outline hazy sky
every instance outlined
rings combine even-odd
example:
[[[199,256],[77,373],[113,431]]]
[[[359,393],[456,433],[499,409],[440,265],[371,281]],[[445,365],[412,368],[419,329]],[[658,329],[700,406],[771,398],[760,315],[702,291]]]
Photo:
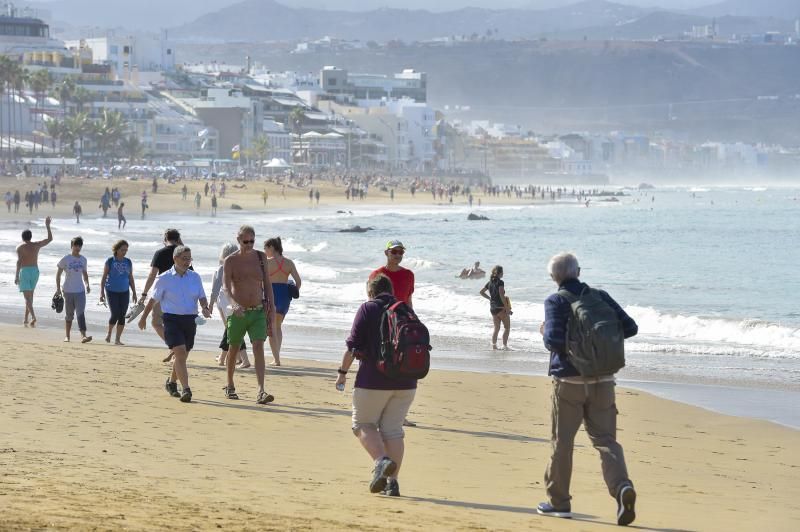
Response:
[[[537,7],[543,8],[568,5],[576,3],[581,0],[438,0],[434,2],[427,0],[275,0],[285,5],[296,7],[310,7],[328,9],[367,10],[384,7],[437,10],[436,11],[455,9],[468,6],[492,8]],[[623,4],[643,6],[658,6],[666,8],[693,8],[717,3],[721,0],[611,0]],[[212,6],[223,6],[233,4],[238,0],[198,0],[198,2]],[[46,3],[55,0],[27,0],[31,2],[41,2]],[[69,4],[76,0],[57,0],[62,3]],[[163,0],[168,4],[171,0]]]

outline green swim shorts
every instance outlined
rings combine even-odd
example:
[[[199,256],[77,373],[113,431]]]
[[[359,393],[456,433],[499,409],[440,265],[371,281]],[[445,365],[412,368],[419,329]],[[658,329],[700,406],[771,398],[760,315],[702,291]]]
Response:
[[[247,333],[251,342],[267,339],[267,327],[266,314],[264,308],[245,310],[243,317],[232,314],[227,317],[227,333],[229,345],[240,345],[246,333]]]
[[[39,269],[35,266],[27,266],[21,268],[19,274],[19,292],[29,291],[33,291],[36,287],[39,277]]]

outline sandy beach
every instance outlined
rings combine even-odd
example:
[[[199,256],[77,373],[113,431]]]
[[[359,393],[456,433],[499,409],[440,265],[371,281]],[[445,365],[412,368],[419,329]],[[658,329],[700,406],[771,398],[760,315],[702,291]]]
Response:
[[[536,516],[535,505],[543,498],[542,475],[549,452],[549,383],[546,378],[435,371],[422,383],[411,416],[420,426],[407,429],[407,455],[401,476],[402,499],[370,495],[367,490],[371,463],[349,430],[350,396],[334,391],[335,365],[287,360],[286,367],[268,372],[268,387],[277,401],[266,408],[255,405],[255,377],[251,370],[239,372],[237,386],[243,399],[235,403],[222,398],[223,371],[212,363],[213,353],[193,351],[189,363],[195,402],[185,405],[169,397],[161,388],[168,369],[160,363],[163,349],[109,346],[103,343],[62,344],[58,328],[34,330],[3,324],[0,335],[9,355],[0,360],[0,485],[0,529],[162,530],[175,529],[292,530],[308,529],[417,530],[606,530],[614,521],[615,503],[606,493],[599,470],[599,459],[582,431],[576,442],[573,488],[575,520],[568,521]],[[655,530],[794,530],[800,519],[800,432],[765,422],[725,416],[622,388],[618,390],[620,437],[639,496],[637,527]]]
[[[8,191],[19,190],[23,199],[18,213],[8,212],[4,204],[0,212],[0,220],[14,219],[25,220],[38,219],[48,215],[66,218],[73,217],[72,211],[75,200],[79,201],[85,217],[96,217],[102,214],[99,204],[105,188],[119,187],[125,206],[124,213],[130,223],[140,218],[141,210],[141,192],[148,191],[148,214],[190,213],[211,214],[211,194],[203,196],[204,180],[187,180],[169,184],[166,180],[160,179],[157,193],[152,193],[152,178],[129,180],[124,178],[102,179],[98,178],[90,179],[71,177],[65,178],[57,188],[57,203],[54,209],[50,204],[42,205],[30,215],[24,204],[24,193],[49,180],[42,177],[19,178],[2,176],[0,180],[0,195]],[[227,190],[224,198],[218,197],[218,208],[220,212],[231,211],[231,205],[236,204],[245,211],[263,211],[275,208],[285,209],[304,208],[310,205],[308,195],[309,189],[320,190],[320,205],[340,205],[346,209],[348,205],[358,206],[382,204],[417,205],[446,204],[448,199],[434,200],[429,192],[419,191],[413,197],[408,190],[397,188],[393,200],[388,192],[371,187],[366,200],[348,200],[345,196],[345,187],[339,182],[336,186],[327,181],[316,180],[310,186],[280,185],[272,182],[260,181],[226,181]],[[504,196],[490,197],[476,191],[474,205],[477,209],[478,197],[483,205],[525,205],[533,203],[549,203],[549,200],[531,200],[529,196],[520,200]],[[200,210],[195,207],[194,196],[199,191],[202,197]],[[181,190],[185,182],[188,192],[186,201],[181,199]],[[458,204],[466,204],[466,197],[458,195],[453,201]],[[116,220],[116,209],[112,207],[107,216]],[[268,199],[265,207],[262,197],[263,190],[267,191]],[[216,180],[218,188],[222,181]]]

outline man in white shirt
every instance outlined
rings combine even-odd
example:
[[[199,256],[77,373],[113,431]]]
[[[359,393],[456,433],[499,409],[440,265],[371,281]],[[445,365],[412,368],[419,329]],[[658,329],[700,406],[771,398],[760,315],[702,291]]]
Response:
[[[201,305],[203,316],[209,318],[211,314],[200,276],[190,268],[192,262],[191,249],[180,244],[173,251],[174,266],[160,275],[156,281],[153,296],[148,302],[139,320],[139,329],[145,330],[147,317],[157,302],[163,311],[164,337],[165,342],[175,355],[171,376],[166,380],[165,388],[171,396],[180,398],[180,402],[191,402],[192,394],[188,381],[188,373],[186,362],[189,353],[193,347],[196,332],[197,302]],[[177,380],[181,381],[182,393],[178,393]]]
[[[64,274],[63,293],[65,304],[65,342],[69,342],[73,320],[76,313],[79,328],[83,343],[91,342],[92,337],[85,334],[87,330],[85,317],[86,295],[90,290],[87,267],[87,259],[80,254],[83,244],[83,238],[79,236],[71,239],[71,253],[63,257],[58,263],[58,268],[56,278],[57,293],[62,294],[62,273]]]

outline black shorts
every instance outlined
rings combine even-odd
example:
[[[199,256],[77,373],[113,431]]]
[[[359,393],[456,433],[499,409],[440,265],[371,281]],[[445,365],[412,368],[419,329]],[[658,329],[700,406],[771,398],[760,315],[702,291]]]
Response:
[[[504,307],[500,307],[498,308],[490,308],[490,313],[494,316],[495,316],[506,309]]]
[[[196,315],[181,315],[164,313],[163,318],[165,342],[170,349],[184,344],[187,352],[193,348],[197,325],[195,321]]]

